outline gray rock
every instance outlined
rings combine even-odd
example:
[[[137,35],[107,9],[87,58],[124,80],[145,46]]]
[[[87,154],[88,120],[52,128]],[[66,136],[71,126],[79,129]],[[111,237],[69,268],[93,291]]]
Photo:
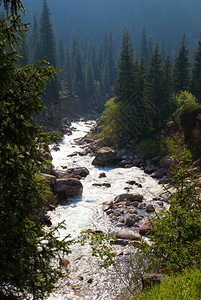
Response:
[[[123,230],[118,231],[115,236],[120,239],[124,239],[135,240],[141,240],[141,237],[139,236],[135,233],[131,231],[126,229],[121,229]]]
[[[78,175],[82,177],[87,177],[85,176],[89,175],[89,170],[85,167],[74,167],[76,168],[71,168],[67,170],[67,172],[70,176],[74,175],[72,176],[76,176]]]
[[[77,179],[73,178],[68,178],[70,179],[57,179],[56,182],[55,189],[54,189],[56,194],[57,194],[60,199],[63,198],[68,198],[73,197],[79,195],[81,195],[83,191],[83,186],[81,182]]]
[[[105,166],[109,166],[113,165],[117,162],[116,153],[115,151],[107,147],[103,147],[98,150],[94,159],[92,162],[92,165],[100,166],[104,167]]]
[[[167,174],[167,170],[163,169],[165,168],[161,168],[157,170],[151,174],[151,177],[154,178],[160,179],[161,178],[165,175]]]
[[[126,201],[135,202],[133,201],[142,202],[143,198],[143,196],[139,194],[122,194],[118,195],[116,198],[115,196],[114,202],[116,203],[121,202],[125,200]]]
[[[153,204],[151,203],[147,203],[145,208],[146,212],[153,212],[155,209]]]

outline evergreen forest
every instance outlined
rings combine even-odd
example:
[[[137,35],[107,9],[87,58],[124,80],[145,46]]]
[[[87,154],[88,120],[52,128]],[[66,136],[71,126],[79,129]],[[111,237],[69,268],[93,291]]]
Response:
[[[33,0],[0,0],[0,233],[0,299],[45,299],[50,296],[59,280],[68,277],[68,269],[63,270],[64,258],[69,255],[72,242],[68,236],[60,238],[58,232],[66,226],[63,221],[53,226],[47,213],[48,210],[54,210],[61,199],[55,188],[60,180],[64,182],[71,180],[76,187],[80,184],[80,191],[76,196],[81,195],[85,176],[75,175],[70,177],[66,165],[58,175],[53,165],[50,148],[53,144],[56,150],[65,133],[64,127],[72,131],[71,122],[90,116],[97,118],[96,124],[88,135],[77,142],[81,145],[88,140],[89,152],[78,154],[95,156],[108,151],[114,160],[112,165],[102,164],[97,167],[140,167],[143,171],[147,166],[157,171],[160,163],[158,157],[167,159],[169,166],[163,168],[161,184],[169,184],[165,188],[169,198],[163,201],[169,204],[168,209],[161,212],[151,210],[151,213],[156,213],[154,221],[148,232],[150,243],[138,237],[139,243],[132,242],[132,246],[139,248],[138,259],[143,256],[143,263],[137,261],[138,271],[144,269],[167,274],[176,283],[185,280],[180,275],[190,280],[198,274],[201,258],[201,229],[200,206],[201,178],[201,40],[200,1],[194,0],[190,3],[186,0],[145,0],[140,2],[132,0],[84,0]],[[91,243],[94,256],[105,260],[105,267],[112,265],[115,256],[110,247],[115,243],[100,231],[87,230],[87,238],[92,234]],[[111,213],[116,199],[111,203],[103,203]],[[133,164],[136,157],[142,161],[138,164]],[[200,291],[200,282],[194,280],[193,284],[197,285]],[[139,208],[139,203],[128,200],[128,206],[133,202]],[[142,188],[141,184],[134,182],[131,184]],[[85,238],[81,236],[81,243],[85,244]],[[133,223],[139,232],[140,225]],[[138,299],[163,299],[161,298],[142,298]],[[152,176],[153,170],[146,173]],[[100,173],[99,178],[107,176]],[[68,157],[79,155],[74,153]],[[104,183],[107,188],[112,187]]]

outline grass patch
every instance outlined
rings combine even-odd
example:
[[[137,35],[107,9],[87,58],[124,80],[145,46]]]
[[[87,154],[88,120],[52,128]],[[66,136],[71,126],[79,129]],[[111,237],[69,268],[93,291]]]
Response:
[[[150,288],[139,294],[136,298],[136,300],[167,300],[165,299],[172,300],[191,300],[189,299],[196,300],[201,300],[201,270],[197,268],[195,269],[185,269],[182,273],[177,275],[173,275],[169,277],[158,286],[154,286]]]

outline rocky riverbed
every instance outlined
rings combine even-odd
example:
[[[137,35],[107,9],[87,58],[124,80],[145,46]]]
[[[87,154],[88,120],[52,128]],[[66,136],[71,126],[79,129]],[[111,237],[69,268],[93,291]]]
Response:
[[[162,159],[158,157],[152,160],[148,160],[138,157],[137,151],[133,153],[126,150],[116,151],[106,148],[97,149],[96,142],[86,135],[95,124],[92,120],[72,123],[72,135],[65,134],[62,142],[59,146],[52,145],[51,153],[56,171],[55,184],[56,192],[60,194],[60,200],[55,211],[48,213],[54,226],[65,219],[67,229],[59,231],[60,239],[70,233],[71,239],[76,240],[82,230],[100,231],[104,233],[112,232],[116,236],[117,240],[114,250],[119,258],[119,269],[123,275],[128,267],[125,262],[128,253],[135,252],[135,244],[140,243],[141,238],[146,238],[153,225],[148,222],[147,218],[154,215],[154,211],[168,205],[158,178],[165,182],[167,173],[170,172],[172,161]],[[66,277],[57,294],[53,294],[49,299],[86,299],[117,299],[117,295],[123,291],[124,287],[115,269],[111,266],[108,270],[100,269],[100,260],[91,256],[90,246],[81,247],[77,244],[72,246],[72,252],[67,259],[70,263],[66,265]],[[69,193],[69,183],[74,186],[76,181],[76,188],[80,182],[82,186],[76,197],[64,193]]]

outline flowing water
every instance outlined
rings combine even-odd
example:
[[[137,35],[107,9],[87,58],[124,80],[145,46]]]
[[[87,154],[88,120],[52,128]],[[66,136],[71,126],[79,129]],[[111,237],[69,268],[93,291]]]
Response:
[[[103,168],[92,166],[93,157],[89,155],[81,156],[78,154],[72,157],[67,156],[73,153],[83,151],[83,146],[76,144],[75,139],[86,135],[94,124],[92,120],[91,122],[75,122],[71,125],[75,128],[71,136],[65,135],[63,140],[59,146],[61,151],[51,151],[53,158],[53,164],[56,169],[63,170],[63,167],[73,167],[75,166],[86,167],[90,173],[86,178],[81,180],[83,187],[83,195],[64,201],[58,205],[55,211],[50,213],[53,225],[55,225],[64,220],[66,224],[66,229],[59,232],[61,238],[70,233],[72,239],[76,239],[79,235],[81,230],[86,230],[90,228],[102,230],[104,232],[114,232],[115,228],[106,214],[101,211],[100,204],[107,200],[113,200],[116,196],[125,192],[124,188],[127,186],[126,181],[131,180],[135,180],[143,186],[142,188],[136,187],[133,192],[143,194],[145,201],[150,202],[152,198],[161,192],[161,188],[155,180],[138,168],[134,167],[126,169],[124,168]],[[68,258],[71,263],[70,270],[62,284],[64,285],[57,293],[50,295],[49,300],[58,299],[56,300],[79,299],[103,299],[108,300],[117,299],[117,294],[121,291],[123,287],[115,270],[111,267],[107,270],[99,268],[99,264],[98,259],[91,256],[91,250],[89,246],[81,246],[77,244],[72,247],[72,252]],[[94,187],[93,183],[110,183],[112,187]],[[99,174],[103,172],[107,173],[105,178],[99,178]],[[127,246],[122,249],[126,253]]]

